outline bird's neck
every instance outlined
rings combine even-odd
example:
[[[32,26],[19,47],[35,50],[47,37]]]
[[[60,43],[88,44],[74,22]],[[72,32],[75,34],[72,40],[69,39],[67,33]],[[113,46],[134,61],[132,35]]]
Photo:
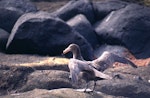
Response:
[[[83,60],[83,57],[81,55],[80,49],[75,49],[77,50],[73,51],[73,58],[76,59]]]

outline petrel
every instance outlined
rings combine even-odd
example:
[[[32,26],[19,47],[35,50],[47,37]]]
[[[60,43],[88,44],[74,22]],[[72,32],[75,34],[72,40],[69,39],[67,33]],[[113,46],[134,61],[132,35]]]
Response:
[[[110,79],[112,79],[112,77],[103,73],[99,71],[94,67],[93,68],[92,63],[88,63],[90,62],[88,61],[83,60],[82,55],[81,55],[79,46],[75,44],[70,44],[72,45],[68,45],[70,46],[66,48],[63,52],[64,54],[70,51],[73,53],[73,58],[70,59],[69,62],[68,66],[70,71],[70,77],[72,81],[72,83],[77,84],[79,79],[80,78],[84,79],[86,82],[86,87],[84,91],[86,91],[86,90],[88,87],[88,82],[92,80],[94,81],[94,86],[92,90],[93,91],[94,91],[96,83],[97,80]]]

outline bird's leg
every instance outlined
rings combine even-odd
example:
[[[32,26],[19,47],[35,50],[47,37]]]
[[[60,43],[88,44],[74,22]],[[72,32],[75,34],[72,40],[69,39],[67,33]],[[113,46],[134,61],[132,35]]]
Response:
[[[85,93],[88,87],[88,82],[86,80],[86,87],[85,87],[84,91]]]
[[[96,86],[96,81],[94,79],[94,85],[92,91],[93,92]]]

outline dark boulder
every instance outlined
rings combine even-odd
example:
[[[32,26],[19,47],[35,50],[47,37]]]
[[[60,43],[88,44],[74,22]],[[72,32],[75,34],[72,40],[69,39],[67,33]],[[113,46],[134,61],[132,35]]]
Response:
[[[65,5],[59,9],[52,13],[53,15],[58,17],[65,21],[66,21],[70,19],[78,14],[82,14],[86,16],[88,20],[92,23],[94,22],[94,18],[93,7],[90,1],[88,0],[72,0],[70,1]]]
[[[150,77],[149,75],[150,73],[150,66],[146,67],[141,67],[135,68],[137,69],[127,66],[125,67],[118,67],[106,70],[106,71],[104,72],[108,74],[113,76],[117,75],[116,76],[113,80],[108,81],[106,80],[102,81],[98,81],[97,84],[96,90],[100,91],[104,93],[116,96],[122,96],[132,98],[146,98],[150,96],[150,83],[148,82]]]
[[[123,96],[129,98],[148,98],[150,95],[150,84],[143,82],[138,82],[126,80],[127,81],[123,80],[115,80],[111,81],[102,81],[97,83],[98,85],[96,86],[99,86],[99,89],[96,89],[102,92],[110,95],[119,96]]]
[[[37,9],[35,5],[29,0],[0,0],[0,7],[4,7],[2,8],[9,7],[13,7],[20,10],[24,12],[30,12],[37,11]]]
[[[2,29],[0,29],[0,50],[5,51],[6,45],[9,35],[9,33]]]
[[[5,30],[9,33],[10,33],[14,25],[17,20],[23,13],[22,11],[12,7],[7,7],[3,8],[0,8],[0,28],[1,28]]]
[[[94,2],[93,5],[94,12],[96,20],[101,20],[107,16],[107,15],[113,11],[115,11],[123,8],[126,7],[127,3],[122,1],[116,0],[105,0],[107,1],[103,0],[105,1]]]
[[[93,28],[90,23],[84,15],[80,14],[76,16],[68,21],[67,20],[67,24],[71,26],[73,29],[81,34],[93,47],[94,48],[99,44],[98,41],[96,34]]]
[[[146,58],[150,57],[150,53],[149,49],[150,45],[150,39],[149,41],[150,35],[150,12],[150,8],[134,4],[131,4],[126,7],[117,11],[114,11],[109,14],[103,21],[96,24],[95,29],[95,30],[99,36],[100,40],[104,39],[103,40],[107,43],[112,44],[121,44],[125,46],[138,58]]]
[[[65,48],[71,43],[75,43],[79,45],[83,54],[83,57],[88,60],[92,58],[92,49],[88,42],[78,33],[73,30],[72,29],[72,28],[63,21],[58,18],[52,18],[49,13],[43,12],[39,12],[35,13],[31,13],[25,14],[19,18],[15,25],[9,38],[7,44],[7,52],[10,53],[34,53],[46,55],[50,55],[52,56],[56,55],[60,55]]]

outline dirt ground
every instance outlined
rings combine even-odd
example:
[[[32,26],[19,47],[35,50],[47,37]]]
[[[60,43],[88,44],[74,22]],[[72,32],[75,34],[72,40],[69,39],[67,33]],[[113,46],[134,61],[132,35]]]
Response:
[[[47,12],[52,12],[56,10],[64,5],[69,1],[71,0],[30,0],[37,6],[38,10],[49,11]],[[123,1],[132,2],[140,4],[144,4],[140,2],[143,0],[139,1],[141,0],[121,0]],[[94,2],[101,1],[106,1],[104,0],[90,0]],[[146,4],[143,5],[150,5],[150,3]],[[144,0],[149,2],[150,2],[150,1],[146,0]]]
[[[38,10],[46,11],[51,12],[55,11],[56,10],[67,3],[67,1],[62,1],[60,2],[35,2],[33,3],[37,6]]]
[[[41,0],[40,2],[33,2],[37,6],[38,10],[42,10],[42,11],[48,11],[48,12],[52,12],[63,6],[64,5],[70,0],[49,0],[49,1],[45,1],[43,0],[43,1]],[[96,2],[96,1],[102,1],[102,0],[93,0],[93,2]],[[103,1],[105,1],[103,0]]]

